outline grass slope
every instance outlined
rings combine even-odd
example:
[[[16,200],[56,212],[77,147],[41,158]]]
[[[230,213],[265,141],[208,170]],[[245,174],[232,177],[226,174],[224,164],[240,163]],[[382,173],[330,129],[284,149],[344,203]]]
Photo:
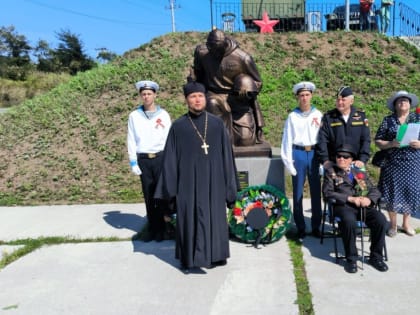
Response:
[[[205,42],[207,33],[174,33],[156,38],[149,43],[129,52],[114,62],[76,76],[47,93],[14,107],[0,118],[0,205],[16,205],[130,202],[142,202],[139,179],[129,171],[126,149],[126,126],[128,114],[136,107],[139,101],[133,83],[141,79],[153,79],[162,86],[157,100],[175,119],[186,111],[181,90],[192,63],[194,46]],[[243,33],[232,34],[242,48],[253,56],[263,78],[263,88],[259,98],[265,119],[265,138],[274,146],[279,146],[284,121],[289,111],[296,106],[296,101],[291,91],[292,85],[301,80],[312,80],[318,87],[312,102],[323,112],[334,107],[336,90],[342,85],[351,85],[356,97],[355,105],[365,110],[370,120],[370,125],[373,136],[383,116],[387,114],[385,102],[393,91],[404,89],[420,95],[420,52],[399,39],[385,37],[376,33],[346,32],[329,32],[325,33],[277,33],[273,34]],[[378,170],[370,169],[376,177]],[[377,150],[372,143],[372,151]]]

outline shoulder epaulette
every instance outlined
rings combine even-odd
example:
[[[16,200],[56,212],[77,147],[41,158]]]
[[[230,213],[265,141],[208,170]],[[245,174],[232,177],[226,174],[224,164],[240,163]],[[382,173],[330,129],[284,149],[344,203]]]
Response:
[[[332,118],[337,118],[338,116],[338,111],[336,109],[332,109],[332,110],[327,111],[325,115],[323,116],[328,116]]]

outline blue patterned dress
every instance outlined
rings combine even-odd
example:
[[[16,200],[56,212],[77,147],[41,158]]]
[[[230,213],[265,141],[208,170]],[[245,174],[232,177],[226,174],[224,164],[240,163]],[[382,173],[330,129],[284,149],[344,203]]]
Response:
[[[383,200],[385,204],[385,210],[414,215],[420,208],[420,150],[409,147],[403,147],[395,150],[391,153],[388,160],[385,165],[381,170],[378,187],[382,194]],[[382,140],[391,141],[395,139],[400,123],[398,118],[395,113],[384,118],[376,133],[375,140]],[[410,113],[407,122],[420,122],[420,115],[415,113]],[[420,134],[418,138],[420,141]]]

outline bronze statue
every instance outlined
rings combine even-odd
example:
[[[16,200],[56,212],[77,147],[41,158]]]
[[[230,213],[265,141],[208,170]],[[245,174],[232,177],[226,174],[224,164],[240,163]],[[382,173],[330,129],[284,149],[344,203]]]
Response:
[[[239,44],[233,39],[225,35],[223,31],[214,28],[208,35],[206,44],[197,45],[194,54],[194,62],[192,71],[188,80],[193,80],[204,84],[207,90],[207,110],[223,119],[230,135],[236,156],[245,155],[271,155],[271,147],[264,141],[262,128],[264,124],[262,113],[257,98],[262,86],[260,75],[253,59],[250,55],[239,48]],[[248,152],[243,155],[239,152]]]

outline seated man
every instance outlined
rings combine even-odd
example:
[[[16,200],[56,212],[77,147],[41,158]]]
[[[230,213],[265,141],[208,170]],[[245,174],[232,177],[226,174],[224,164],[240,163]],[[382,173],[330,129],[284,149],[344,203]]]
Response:
[[[364,221],[371,231],[371,237],[370,256],[369,263],[378,270],[383,272],[388,270],[388,267],[383,260],[383,251],[385,243],[385,235],[387,227],[387,222],[385,216],[374,208],[381,196],[381,194],[377,188],[373,186],[368,177],[365,169],[355,167],[352,163],[356,155],[352,146],[348,144],[344,144],[336,150],[336,163],[333,167],[333,172],[326,174],[324,178],[322,190],[325,198],[329,200],[334,199],[334,216],[340,218],[339,226],[341,233],[346,257],[345,270],[350,273],[357,273],[357,267],[356,261],[358,256],[356,245],[356,222],[362,216]]]

